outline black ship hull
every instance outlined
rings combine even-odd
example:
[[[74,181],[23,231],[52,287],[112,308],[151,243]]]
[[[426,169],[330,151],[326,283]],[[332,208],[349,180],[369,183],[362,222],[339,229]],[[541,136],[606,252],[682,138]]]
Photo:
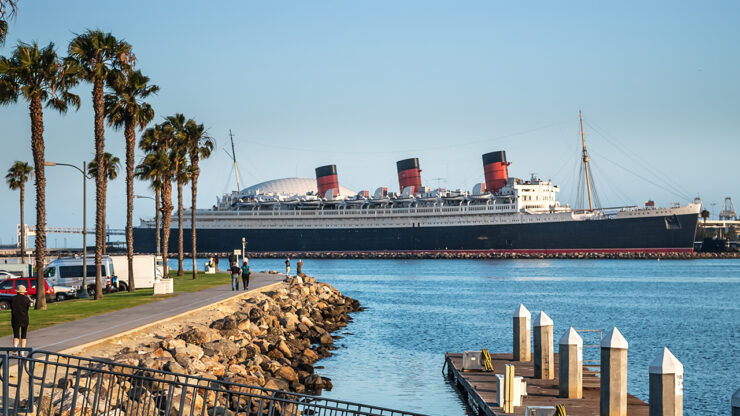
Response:
[[[674,216],[652,216],[629,218],[511,224],[389,228],[253,229],[227,228],[197,228],[197,252],[228,252],[241,247],[243,237],[247,242],[247,252],[259,253],[266,252],[436,252],[541,252],[545,253],[572,252],[692,252],[698,217],[697,213]],[[151,228],[134,228],[134,248],[136,252],[155,253],[155,230]],[[172,228],[169,241],[169,253],[177,253],[178,231]],[[191,229],[184,229],[184,251],[191,252]]]

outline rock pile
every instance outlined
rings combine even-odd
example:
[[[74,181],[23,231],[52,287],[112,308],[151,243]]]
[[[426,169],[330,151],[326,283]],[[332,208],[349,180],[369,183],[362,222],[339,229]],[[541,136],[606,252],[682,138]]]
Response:
[[[159,342],[133,349],[125,348],[114,357],[114,361],[154,369],[193,375],[232,382],[300,393],[320,394],[322,390],[331,390],[331,380],[314,374],[313,364],[321,358],[331,356],[334,340],[331,333],[347,325],[351,320],[349,313],[360,310],[360,302],[343,295],[329,284],[321,283],[310,277],[295,277],[289,279],[286,287],[247,299],[237,312],[211,323],[209,327],[196,326],[174,337],[169,337]]]
[[[111,359],[120,364],[195,376],[220,382],[233,383],[270,389],[318,395],[324,390],[332,390],[332,380],[314,373],[314,364],[322,358],[331,356],[336,337],[330,334],[347,325],[352,319],[349,314],[362,309],[358,301],[343,295],[329,284],[318,282],[313,278],[305,276],[290,278],[280,288],[244,299],[237,311],[207,325],[193,325],[176,336],[168,336],[159,341],[133,348],[125,347]],[[71,395],[63,393],[73,384],[71,380],[59,379],[57,383],[57,397],[44,397],[42,403],[56,410],[48,414],[63,414],[71,410],[63,400]],[[106,390],[114,390],[128,398],[131,394],[131,383],[119,381]],[[153,396],[156,400],[157,392],[150,389],[135,395]],[[197,414],[207,406],[193,402],[193,406],[200,409]],[[196,401],[201,397],[196,395],[187,400]],[[234,407],[232,403],[221,403],[227,407]]]

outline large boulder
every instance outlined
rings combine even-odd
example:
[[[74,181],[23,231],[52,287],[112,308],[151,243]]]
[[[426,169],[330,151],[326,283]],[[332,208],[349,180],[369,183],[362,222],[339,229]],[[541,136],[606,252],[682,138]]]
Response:
[[[204,354],[210,356],[219,356],[225,358],[231,358],[237,355],[240,350],[238,346],[233,342],[226,339],[221,339],[216,341],[204,343],[202,346]]]
[[[320,339],[320,343],[325,345],[329,344],[333,344],[334,341],[332,337],[326,332],[325,332],[321,335]]]
[[[215,359],[205,354],[201,359],[201,361],[204,365],[206,370],[211,373],[216,377],[220,377],[224,376],[226,368],[225,366]]]
[[[287,343],[283,340],[281,340],[277,345],[278,349],[283,355],[284,356],[289,359],[293,358],[293,355]]]
[[[276,373],[275,371],[275,376],[283,379],[289,382],[297,382],[299,378],[298,375],[292,367],[288,366],[282,366]]]

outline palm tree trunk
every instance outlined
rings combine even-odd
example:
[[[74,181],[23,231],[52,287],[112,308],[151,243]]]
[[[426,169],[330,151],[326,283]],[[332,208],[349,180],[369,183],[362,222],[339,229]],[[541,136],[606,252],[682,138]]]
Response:
[[[133,213],[134,179],[134,160],[135,156],[134,151],[135,143],[136,139],[135,134],[135,127],[133,121],[133,115],[129,114],[126,120],[124,129],[124,133],[126,144],[126,177],[127,209],[126,237],[127,249],[128,275],[128,292],[135,292],[135,283],[133,271],[133,258],[134,254],[133,237]]]
[[[171,185],[170,178],[164,178],[162,185],[162,205],[161,209],[162,215],[162,247],[163,269],[163,277],[166,278],[169,276],[167,269],[167,264],[169,244],[171,217],[173,208],[171,200]]]
[[[26,264],[25,255],[26,250],[25,233],[24,210],[24,201],[25,197],[24,193],[25,189],[24,184],[21,180],[20,189],[20,222],[21,226],[20,231],[20,238],[21,260],[22,264]]]
[[[156,249],[160,254],[164,251],[161,250],[161,243],[160,220],[160,197],[161,193],[160,189],[155,189],[155,235]]]
[[[178,180],[177,183],[177,192],[178,214],[178,269],[177,276],[183,276],[184,274],[183,261],[184,263],[184,249],[183,222],[183,183]]]
[[[103,248],[105,244],[105,193],[106,183],[104,153],[104,112],[103,89],[103,81],[95,81],[92,93],[94,112],[95,159],[97,164],[96,179],[96,239],[95,262],[96,269],[95,300],[99,300],[103,298],[102,289],[102,272],[101,268],[102,262]]]
[[[191,251],[192,257],[193,279],[197,279],[198,268],[196,264],[197,253],[196,236],[196,207],[198,174],[198,159],[194,157],[191,162],[193,165],[193,170],[191,188],[192,203],[191,204],[191,230],[192,244]]]
[[[45,196],[45,149],[43,137],[44,126],[43,125],[43,112],[41,102],[37,96],[31,100],[30,109],[32,137],[32,150],[34,161],[36,196],[36,226],[35,249],[35,263],[37,283],[37,300],[35,305],[35,309],[46,309],[46,298],[44,276],[43,272],[45,264],[46,239]]]

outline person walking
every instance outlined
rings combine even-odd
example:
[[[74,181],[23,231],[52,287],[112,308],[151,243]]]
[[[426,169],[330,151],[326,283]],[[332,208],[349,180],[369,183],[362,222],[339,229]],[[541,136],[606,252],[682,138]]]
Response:
[[[11,300],[11,321],[13,333],[13,347],[15,348],[19,347],[25,348],[27,344],[27,330],[29,323],[28,311],[32,301],[26,295],[27,290],[25,286],[19,285],[16,289],[17,293]]]
[[[232,263],[231,269],[230,269],[232,281],[232,291],[234,291],[239,290],[238,286],[239,284],[239,276],[242,270],[238,267],[237,263]]]
[[[286,269],[286,276],[289,276],[290,270],[290,261],[289,257],[286,257],[285,263]]]
[[[251,272],[250,268],[248,264],[248,260],[245,259],[242,266],[241,271],[243,287],[245,291],[248,290],[249,281],[251,276]]]
[[[302,269],[303,263],[302,259],[299,259],[297,263],[296,272],[299,277],[302,273]]]

